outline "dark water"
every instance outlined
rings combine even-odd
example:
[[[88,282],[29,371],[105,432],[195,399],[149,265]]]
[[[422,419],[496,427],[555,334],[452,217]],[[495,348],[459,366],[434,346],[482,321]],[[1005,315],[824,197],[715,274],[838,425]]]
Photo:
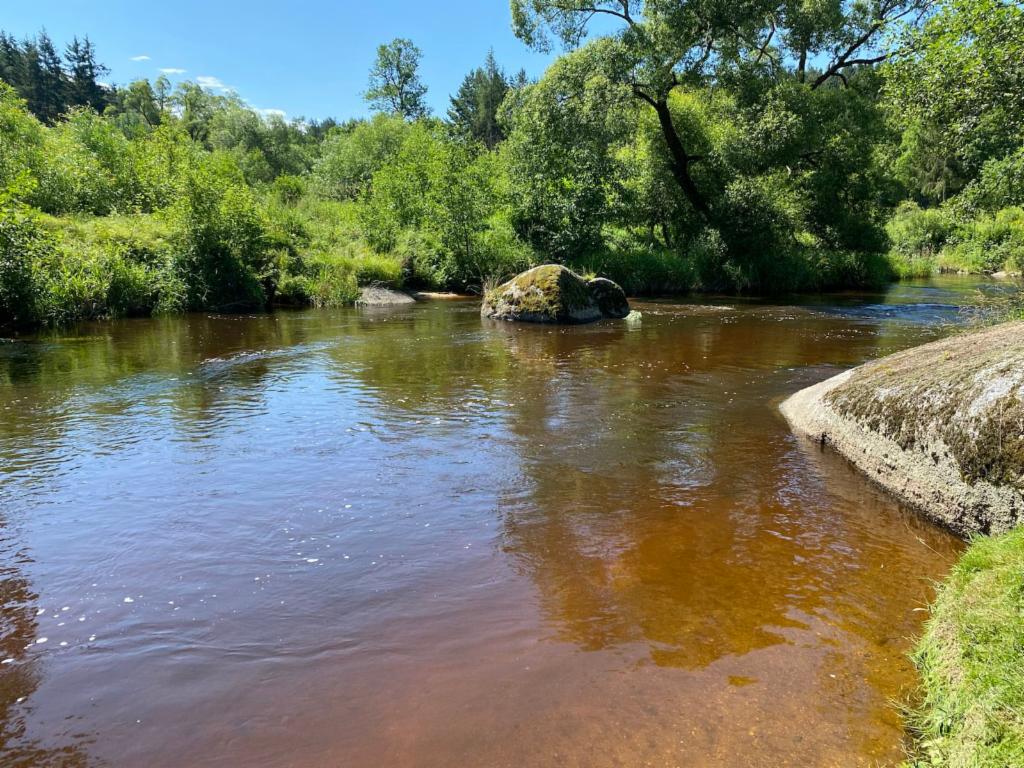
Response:
[[[844,766],[888,764],[900,757],[901,725],[891,706],[915,681],[904,655],[925,614],[920,610],[959,549],[957,541],[906,512],[837,458],[791,437],[775,406],[785,395],[854,364],[936,337],[970,293],[968,281],[897,286],[884,296],[846,295],[796,305],[643,303],[640,327],[610,322],[568,329],[482,323],[472,302],[436,302],[393,311],[316,311],[245,317],[204,316],[91,325],[67,335],[0,343],[0,764],[7,766]]]

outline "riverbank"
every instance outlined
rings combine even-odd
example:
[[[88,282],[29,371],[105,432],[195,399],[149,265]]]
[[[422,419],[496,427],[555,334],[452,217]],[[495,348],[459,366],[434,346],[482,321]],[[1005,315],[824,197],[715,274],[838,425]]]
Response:
[[[910,765],[991,768],[1024,765],[1024,529],[1016,527],[1024,514],[1024,415],[1021,396],[1024,383],[1024,323],[1010,322],[935,342],[871,362],[799,392],[783,403],[781,410],[796,432],[836,450],[872,479],[929,518],[963,536],[1002,534],[977,537],[940,587],[927,628],[913,656],[921,676],[921,703],[909,712],[908,725],[915,737]]]
[[[998,537],[977,539],[945,580],[932,607],[932,617],[913,657],[921,673],[923,692],[921,704],[909,712],[908,723],[917,740],[909,764],[915,768],[930,766],[970,766],[974,768],[1001,768],[1024,765],[1024,590],[1021,583],[1024,572],[1024,528]]]

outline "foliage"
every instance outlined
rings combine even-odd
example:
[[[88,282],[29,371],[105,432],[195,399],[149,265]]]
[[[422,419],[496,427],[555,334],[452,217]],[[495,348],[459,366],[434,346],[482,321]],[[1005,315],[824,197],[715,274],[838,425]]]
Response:
[[[110,89],[97,85],[103,70],[88,39],[72,41],[63,57],[45,34],[21,43],[0,34],[0,92],[0,179],[10,246],[6,317],[37,323],[186,309],[248,309],[277,303],[331,305],[352,301],[368,282],[473,291],[549,260],[614,278],[634,294],[698,290],[758,293],[847,287],[949,269],[1020,269],[1024,150],[1020,119],[1022,12],[997,0],[944,0],[929,14],[923,0],[882,0],[836,5],[691,0],[683,4],[651,0],[511,0],[515,32],[533,47],[567,46],[538,81],[507,77],[492,55],[465,76],[444,122],[427,117],[417,46],[401,38],[379,48],[367,95],[377,113],[371,119],[304,121],[254,111],[234,93],[214,93],[188,81],[172,88],[166,77]]]
[[[17,198],[29,183],[26,176],[21,176],[10,185],[0,190],[0,326],[11,324],[26,324],[35,320],[37,313],[34,262],[50,248],[51,244],[39,227],[36,214]]]
[[[332,129],[325,138],[320,151],[320,157],[313,170],[313,180],[318,192],[324,196],[338,200],[355,199],[368,189],[373,175],[382,168],[398,153],[411,125],[397,115],[377,114],[369,121],[362,121],[350,127]]]
[[[6,33],[0,32],[0,79],[11,85],[26,102],[31,112],[42,121],[52,123],[72,107],[88,107],[101,112],[109,102],[110,93],[98,81],[109,71],[97,61],[95,48],[89,38],[80,39],[75,37],[67,47],[63,57],[58,53],[54,44],[45,31],[35,37],[19,42]]]
[[[398,115],[406,119],[415,119],[427,116],[429,111],[424,99],[427,89],[419,79],[418,69],[422,51],[408,39],[396,38],[389,43],[378,46],[376,61],[370,73],[369,86],[365,96],[366,100],[374,110]]]
[[[513,224],[519,234],[547,259],[557,261],[601,247],[603,226],[612,216],[613,205],[622,181],[616,151],[628,132],[629,92],[606,78],[595,65],[603,48],[591,47],[559,58],[540,82],[524,89],[514,102],[505,106],[504,118],[510,126],[509,140],[502,150],[508,165]]]
[[[935,14],[921,27],[908,29],[904,43],[887,69],[888,80],[887,89],[894,109],[900,110],[900,118],[917,130],[926,130],[933,144],[961,164],[969,176],[975,174],[987,160],[1004,156],[1018,148],[1024,138],[1024,9],[1019,4],[1000,0],[944,0]]]
[[[505,137],[504,131],[499,121],[498,112],[511,86],[504,73],[497,64],[492,50],[488,54],[485,64],[467,75],[455,96],[451,97],[451,106],[448,113],[449,120],[457,135],[480,143],[492,151]]]
[[[188,308],[239,309],[263,306],[273,295],[276,285],[272,267],[272,255],[265,246],[265,222],[252,193],[244,183],[244,177],[228,156],[214,154],[204,163],[190,171],[186,177],[182,197],[167,213],[175,229],[178,267],[188,286]]]
[[[928,276],[934,272],[938,256],[951,237],[953,230],[952,222],[944,211],[936,209],[922,209],[915,202],[907,201],[898,208],[888,223],[886,229],[892,245],[891,253],[898,272],[905,277]]]
[[[1019,271],[1024,267],[1024,209],[1013,207],[1000,210],[993,215],[982,215],[968,222],[959,229],[957,239],[950,252],[951,261],[966,271],[990,273],[1007,269]]]

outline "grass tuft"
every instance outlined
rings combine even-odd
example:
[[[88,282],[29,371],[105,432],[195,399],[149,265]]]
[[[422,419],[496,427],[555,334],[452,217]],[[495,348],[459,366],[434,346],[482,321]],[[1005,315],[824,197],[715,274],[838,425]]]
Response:
[[[948,768],[1005,768],[1024,765],[1024,527],[999,537],[976,539],[951,572],[938,593],[926,631],[913,656],[923,680],[923,701],[909,715],[909,725],[916,738],[914,751],[907,763],[910,767],[941,766]]]

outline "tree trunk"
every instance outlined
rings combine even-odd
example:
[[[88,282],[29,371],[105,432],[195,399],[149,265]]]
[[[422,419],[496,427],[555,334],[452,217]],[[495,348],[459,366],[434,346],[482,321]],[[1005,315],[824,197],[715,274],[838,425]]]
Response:
[[[707,203],[696,186],[690,174],[690,166],[694,160],[685,150],[673,124],[670,110],[666,99],[659,99],[653,102],[653,106],[658,116],[660,125],[666,142],[672,158],[671,168],[674,178],[693,207],[707,222],[711,222],[711,211]]]

